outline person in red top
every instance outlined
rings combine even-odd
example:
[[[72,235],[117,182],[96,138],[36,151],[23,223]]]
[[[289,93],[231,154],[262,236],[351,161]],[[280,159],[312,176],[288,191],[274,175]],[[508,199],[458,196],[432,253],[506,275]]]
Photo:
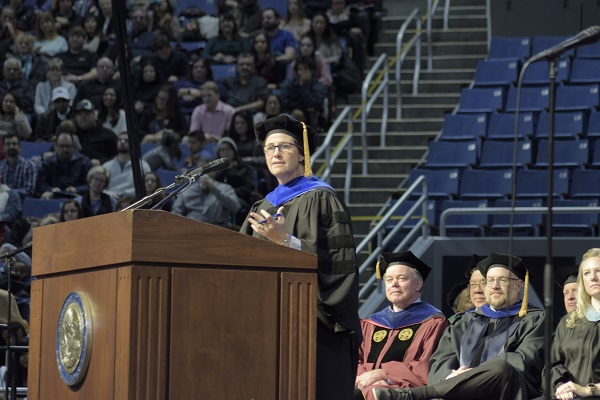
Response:
[[[376,387],[393,388],[407,388],[427,385],[428,381],[429,360],[449,323],[442,312],[431,305],[420,300],[422,288],[431,268],[409,251],[397,253],[382,253],[377,266],[378,279],[383,273],[386,295],[391,305],[361,321],[363,341],[359,349],[359,358],[354,399],[373,399],[372,389]]]

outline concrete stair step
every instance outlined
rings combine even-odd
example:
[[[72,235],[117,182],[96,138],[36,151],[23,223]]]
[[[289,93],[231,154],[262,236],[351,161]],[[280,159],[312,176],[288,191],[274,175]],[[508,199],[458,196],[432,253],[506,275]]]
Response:
[[[457,28],[444,30],[444,28],[432,29],[432,42],[461,41],[468,41],[472,40],[483,41],[487,41],[487,30],[482,27],[475,27],[473,28],[467,28],[461,29]],[[379,32],[378,43],[396,43],[397,35],[399,29],[383,29]],[[407,38],[414,36],[416,29],[407,29],[405,36]],[[422,40],[427,41],[426,33],[422,39]]]

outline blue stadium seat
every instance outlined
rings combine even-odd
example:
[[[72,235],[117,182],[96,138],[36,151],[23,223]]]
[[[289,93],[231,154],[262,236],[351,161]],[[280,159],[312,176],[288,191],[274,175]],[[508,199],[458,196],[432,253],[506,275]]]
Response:
[[[515,162],[517,167],[522,168],[527,167],[532,162],[532,145],[531,141],[525,140],[517,142],[517,153],[516,160],[514,160],[514,149],[515,145],[513,141],[500,141],[486,140],[483,144],[478,168],[511,168]]]
[[[217,15],[217,10],[215,0],[178,0],[176,6],[175,12],[177,16],[181,16],[180,15],[182,11],[189,7],[198,7],[205,11],[208,14]]]
[[[458,112],[463,113],[488,113],[500,111],[504,108],[505,90],[501,87],[480,88],[477,87],[473,88],[462,88],[458,109]]]
[[[530,38],[525,36],[523,37],[491,37],[488,59],[490,60],[497,59],[505,59],[520,60],[529,58],[531,54]]]
[[[426,157],[427,160],[424,166],[427,168],[467,168],[477,164],[478,156],[478,145],[476,141],[434,141],[429,144],[429,150]]]
[[[572,199],[600,199],[600,170],[588,170],[578,169],[573,171],[572,181],[570,194]]]
[[[179,173],[178,171],[174,171],[161,169],[156,169],[155,173],[160,179],[162,183],[165,187],[171,184],[175,181],[175,177],[180,174]]]
[[[486,136],[487,124],[487,114],[447,114],[444,118],[442,133],[439,140],[472,140]]]
[[[273,8],[277,11],[280,16],[282,20],[286,18],[288,1],[286,0],[258,0],[258,4],[261,10],[263,10],[266,8]]]
[[[539,36],[535,36],[533,39],[531,54],[533,56],[545,50],[546,50],[563,41],[570,38],[572,36],[547,36],[541,35]],[[574,48],[561,55],[561,58],[565,58],[568,56],[574,56]]]
[[[523,75],[522,82],[522,86],[530,86],[549,85],[550,80],[549,77],[549,65],[548,61],[542,60],[533,63],[528,66]],[[568,80],[570,73],[570,63],[569,59],[560,59],[557,63],[557,71],[556,82],[564,82]]]
[[[598,231],[598,215],[596,212],[586,213],[578,213],[568,214],[555,212],[553,215],[553,236],[596,236]],[[598,199],[590,199],[588,200],[557,200],[553,202],[553,207],[598,207]]]
[[[42,199],[26,197],[23,201],[22,208],[22,218],[32,217],[37,218],[42,218],[47,215],[51,213],[60,213],[62,205],[65,199]]]
[[[594,43],[577,48],[576,55],[577,58],[592,58],[590,59],[600,58],[600,42],[597,41]]]
[[[521,170],[517,171],[515,197],[519,199],[547,199],[548,187],[547,170],[530,170]],[[553,198],[562,198],[569,195],[570,173],[569,169],[553,169]]]
[[[514,140],[515,123],[516,113],[492,113],[490,117],[486,139],[503,140]],[[517,135],[519,139],[525,139],[533,136],[534,130],[534,114],[530,112],[526,112],[522,113],[519,113],[519,122]]]
[[[556,93],[556,110],[592,110],[598,107],[600,100],[600,85],[596,84],[590,85],[563,85],[558,87]]]
[[[586,137],[591,138],[596,138],[600,137],[600,112],[596,111],[592,111],[589,115]]]
[[[510,232],[512,226],[512,236],[539,236],[540,226],[543,221],[543,214],[515,214],[511,221],[511,214],[491,214],[490,234],[493,236],[507,236]],[[543,204],[542,200],[534,199],[517,199],[515,202],[515,207],[541,207]],[[494,207],[512,207],[512,200],[497,200]]]
[[[21,156],[27,159],[36,156],[42,156],[44,152],[48,151],[53,147],[53,142],[37,142],[21,141]]]
[[[600,168],[600,140],[595,140],[593,145],[592,154],[589,165],[590,168]]]
[[[519,108],[519,112],[540,112],[549,106],[549,88],[544,86],[539,87],[522,87]],[[508,92],[505,110],[507,112],[517,112],[517,87],[510,87]]]
[[[477,62],[474,80],[474,86],[508,86],[517,82],[519,71],[519,62],[515,60],[480,60]]]
[[[554,158],[553,163],[554,167],[575,168],[581,168],[588,164],[590,158],[589,153],[589,141],[584,139],[582,140],[554,140]],[[534,165],[536,168],[547,167],[548,163],[548,140],[542,139],[538,141],[536,161]]]
[[[448,236],[467,236],[472,237],[485,236],[486,229],[489,225],[489,214],[458,214],[449,216],[446,219],[446,231]],[[483,208],[488,207],[488,201],[484,199],[477,200],[444,200],[441,206],[442,212],[450,208]]]
[[[571,73],[569,81],[571,83],[600,83],[600,59],[574,59],[572,63]]]
[[[508,169],[501,169],[497,170],[465,170],[461,178],[459,197],[462,199],[474,199],[478,198],[493,199],[505,199],[512,191],[512,170]]]
[[[406,186],[409,187],[419,176],[423,176],[426,178],[428,187],[428,197],[435,199],[451,199],[458,194],[460,179],[460,170],[456,168],[451,169],[441,169],[437,170],[417,169],[413,169],[410,173],[408,181]],[[416,196],[420,196],[423,192],[417,188],[413,194]]]
[[[215,63],[210,65],[213,72],[213,77],[215,82],[217,82],[227,78],[236,76],[236,64],[232,63],[233,64],[217,64]]]
[[[583,135],[586,127],[586,114],[582,111],[576,111],[572,112],[556,112],[554,122],[554,138],[566,138],[575,139],[578,137]],[[550,120],[548,111],[543,111],[539,116],[535,137],[536,139],[543,138],[547,138],[549,135],[549,124]]]
[[[148,152],[150,150],[157,146],[157,144],[155,143],[143,143],[141,144],[140,145],[140,151],[142,156]]]

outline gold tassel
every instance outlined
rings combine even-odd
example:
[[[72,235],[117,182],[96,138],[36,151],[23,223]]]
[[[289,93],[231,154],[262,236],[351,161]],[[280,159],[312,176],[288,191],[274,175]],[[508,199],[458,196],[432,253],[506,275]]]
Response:
[[[308,134],[306,124],[303,122],[301,122],[303,129],[303,138],[304,160],[304,176],[308,178],[312,176],[310,153],[308,138]]]
[[[376,265],[376,279],[381,279],[380,262],[378,261]]]
[[[521,309],[520,309],[519,313],[519,317],[523,317],[527,314],[528,294],[529,278],[529,274],[527,270],[524,282],[524,291]]]

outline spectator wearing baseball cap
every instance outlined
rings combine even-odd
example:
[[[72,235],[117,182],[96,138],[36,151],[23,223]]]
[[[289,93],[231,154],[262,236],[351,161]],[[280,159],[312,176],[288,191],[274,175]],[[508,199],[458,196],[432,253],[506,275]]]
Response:
[[[97,120],[96,109],[92,102],[87,99],[83,99],[76,104],[75,109],[76,136],[78,137],[81,145],[81,153],[85,155],[91,159],[93,165],[99,165],[113,158],[117,153],[117,137],[111,130],[106,128]]]
[[[72,119],[75,115],[70,103],[72,99],[71,94],[67,88],[62,86],[57,86],[52,91],[51,99],[53,106],[39,116],[33,134],[33,139],[39,141],[52,141],[56,133],[56,129],[61,122],[67,119]]]
[[[77,92],[77,90],[74,84],[68,81],[63,78],[65,71],[63,61],[59,58],[52,58],[48,63],[46,74],[47,80],[37,83],[35,89],[34,110],[36,115],[40,115],[52,108],[52,103],[54,100],[54,90],[60,88],[65,90],[68,97],[63,97],[70,101],[72,106],[72,102]]]

